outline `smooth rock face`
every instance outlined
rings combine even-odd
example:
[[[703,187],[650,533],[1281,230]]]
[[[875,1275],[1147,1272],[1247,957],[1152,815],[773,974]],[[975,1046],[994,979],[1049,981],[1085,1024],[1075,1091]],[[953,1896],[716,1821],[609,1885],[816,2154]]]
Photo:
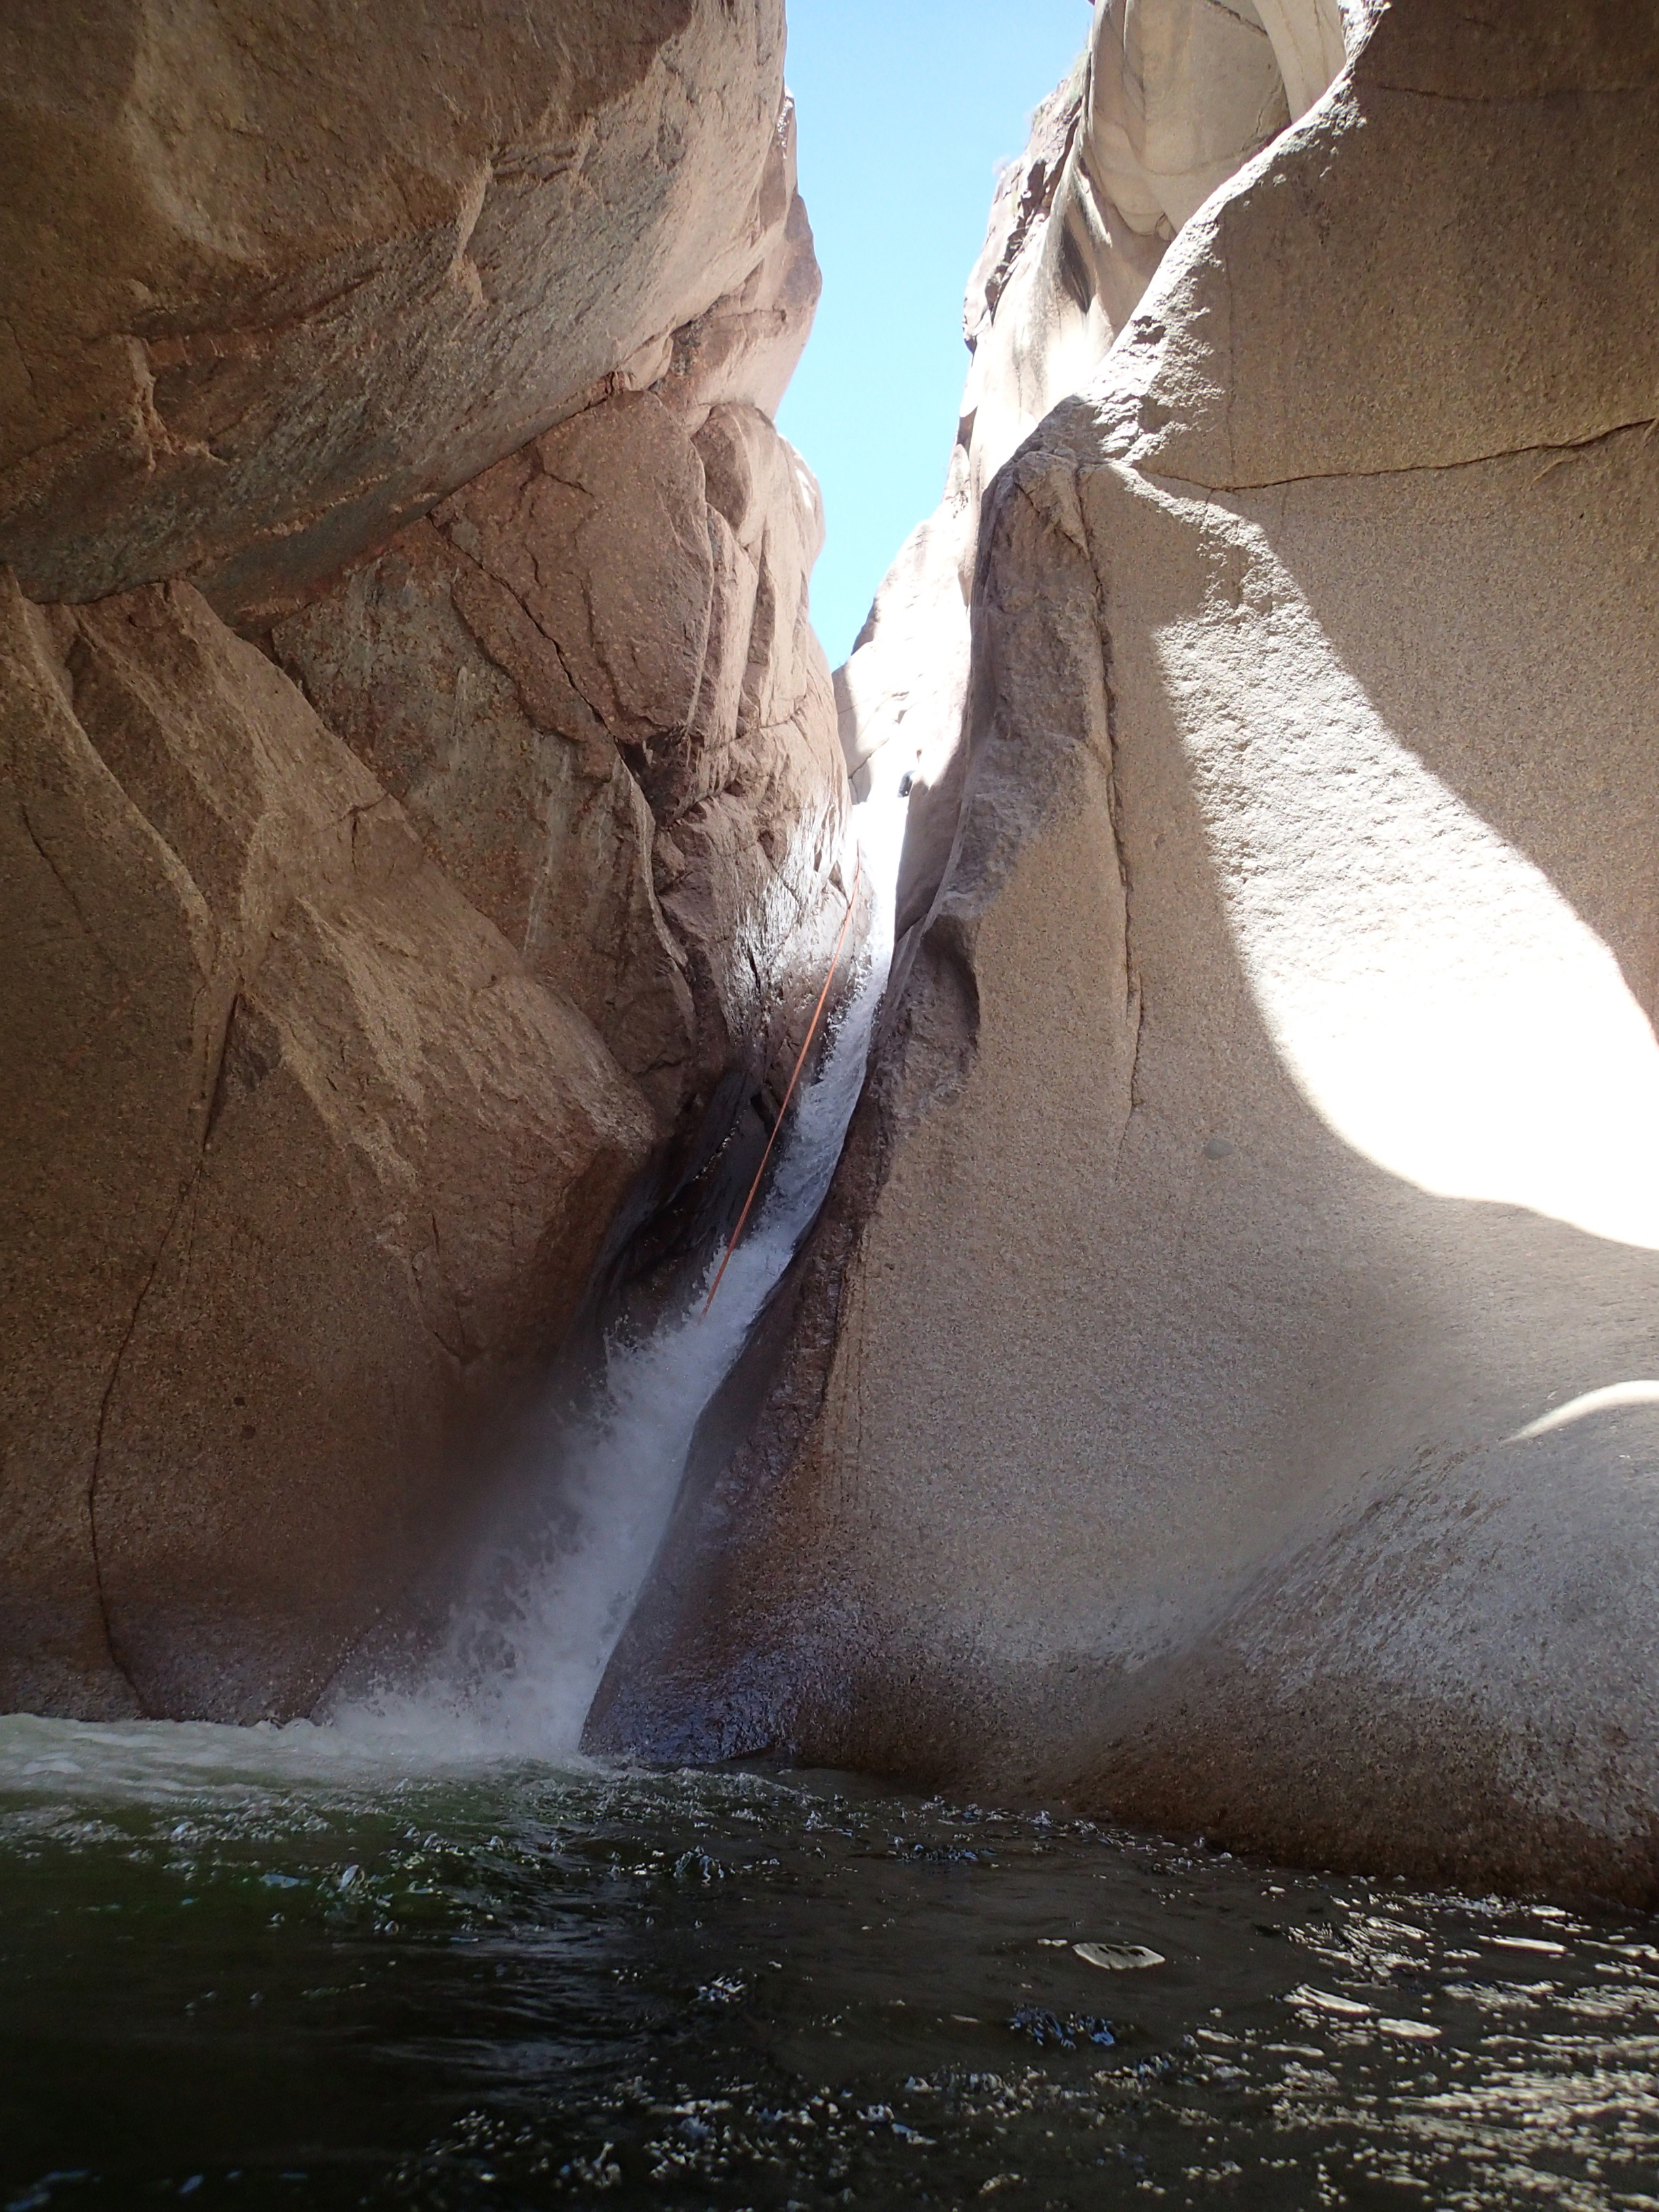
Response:
[[[1088,394],[1059,406],[994,484],[983,524],[960,803],[867,1098],[815,1243],[708,1434],[674,1552],[608,1681],[593,1738],[672,1757],[757,1752],[1047,1796],[1275,1853],[1456,1878],[1659,1897],[1659,757],[1651,738],[1659,667],[1659,378],[1647,325],[1659,251],[1659,41],[1643,12],[1537,1],[1477,15],[1395,0],[1335,90],[1190,222]]]
[[[852,657],[836,678],[843,746],[860,796],[909,778],[915,794],[896,920],[901,940],[922,918],[943,875],[959,808],[972,599],[983,495],[997,471],[1060,401],[1087,384],[1135,310],[1175,231],[1212,188],[1234,173],[1325,90],[1344,63],[1344,18],[1334,0],[1273,0],[1222,9],[1207,0],[1115,0],[1097,9],[1088,48],[1068,79],[1037,112],[1025,155],[1003,179],[964,305],[964,333],[973,356],[941,507],[915,533],[883,584]],[[1349,35],[1358,38],[1364,8],[1349,0]]]
[[[68,12],[51,0],[12,0],[0,22],[0,553],[33,599],[82,601],[187,572],[229,620],[258,629],[347,560],[592,397],[601,380],[648,385],[679,350],[765,361],[760,380],[775,401],[811,316],[787,131],[781,131],[782,0],[635,0],[629,6],[388,0],[323,12],[301,0],[125,0]]]
[[[189,587],[152,588],[79,611],[32,609],[7,579],[0,623],[6,1032],[16,1043],[0,1074],[3,1232],[5,1559],[0,1573],[0,1701],[40,1710],[250,1719],[302,1711],[432,1543],[434,1527],[466,1492],[467,1450],[481,1415],[545,1362],[571,1316],[611,1213],[653,1138],[646,1106],[581,1014],[556,998],[426,855],[404,811],[259,653],[234,637]]]

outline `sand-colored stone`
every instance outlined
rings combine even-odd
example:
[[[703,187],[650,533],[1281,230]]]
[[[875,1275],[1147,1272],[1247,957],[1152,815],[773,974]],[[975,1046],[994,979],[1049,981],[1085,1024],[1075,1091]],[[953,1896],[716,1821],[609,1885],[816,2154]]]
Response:
[[[89,10],[15,0],[0,21],[0,551],[33,599],[82,601],[187,572],[230,619],[256,628],[358,552],[592,397],[596,386],[649,384],[674,360],[676,331],[712,313],[763,395],[779,389],[805,328],[789,123],[781,114],[782,0],[637,0],[630,6],[394,0],[322,11],[300,0],[118,0]],[[793,313],[739,337],[729,325],[758,284],[769,313],[793,267]]]
[[[1181,240],[1178,319],[1142,321],[1113,375],[1113,448],[1145,472],[1222,489],[1467,462],[1470,459],[1592,440],[1659,410],[1659,364],[1632,336],[1633,305],[1659,282],[1659,240],[1652,229],[1651,86],[1659,70],[1659,20],[1646,8],[1571,6],[1553,27],[1531,6],[1504,21],[1441,22],[1431,9],[1397,4],[1384,10],[1346,88],[1298,132],[1304,160],[1251,193],[1231,198]],[[1345,158],[1320,193],[1326,235],[1311,239],[1298,196],[1325,148],[1341,144]],[[1247,256],[1261,275],[1250,288],[1228,289],[1227,272]],[[1402,279],[1387,313],[1377,311],[1377,289],[1397,268]],[[1480,179],[1478,223],[1463,196]]]
[[[418,0],[321,11],[299,0],[118,0],[88,12],[22,0],[0,24],[0,621],[9,842],[0,972],[13,1050],[0,1076],[3,1150],[0,1704],[240,1718],[297,1711],[465,1524],[522,1394],[544,1389],[601,1251],[630,1285],[714,1231],[758,1155],[847,908],[840,859],[848,793],[828,672],[806,618],[806,580],[822,536],[817,487],[769,421],[810,328],[819,284],[782,83],[782,0],[649,0],[631,8]]]
[[[187,586],[147,590],[78,611],[32,609],[7,577],[0,619],[0,703],[4,714],[5,930],[0,1291],[6,1326],[0,1700],[39,1710],[253,1718],[301,1711],[441,1535],[467,1491],[478,1425],[544,1364],[568,1322],[612,1212],[652,1140],[646,1107],[580,1012],[554,995],[428,858],[402,809],[263,655],[234,637]]]
[[[1656,1900],[1659,1784],[1659,445],[1647,311],[1659,194],[1659,68],[1639,11],[1534,2],[1480,15],[1397,0],[1339,88],[1191,221],[1095,386],[1054,411],[994,485],[975,585],[968,750],[951,848],[826,1216],[752,1364],[711,1425],[665,1571],[606,1685],[593,1737],[670,1756],[771,1753],[1072,1802],[1284,1856]]]
[[[900,942],[924,915],[945,871],[960,801],[970,625],[982,501],[994,475],[1060,400],[1085,388],[1132,317],[1171,239],[1205,198],[1322,95],[1344,64],[1345,19],[1335,0],[1273,0],[1220,9],[1211,0],[1115,0],[1097,9],[1087,48],[1066,80],[1037,111],[1024,156],[1002,179],[964,305],[963,329],[972,356],[941,506],[915,533],[880,586],[869,621],[836,681],[842,741],[860,795],[909,780],[912,823],[896,902]],[[1346,34],[1358,39],[1364,10],[1349,6]]]
[[[707,1101],[728,1069],[748,1063],[757,1081],[800,1039],[846,910],[840,866],[848,796],[828,669],[807,617],[807,580],[823,536],[817,485],[764,415],[750,404],[711,405],[678,374],[655,391],[610,397],[504,460],[274,632],[274,648],[325,717],[409,808],[435,858],[544,978],[579,1005],[653,1101],[664,1136]]]

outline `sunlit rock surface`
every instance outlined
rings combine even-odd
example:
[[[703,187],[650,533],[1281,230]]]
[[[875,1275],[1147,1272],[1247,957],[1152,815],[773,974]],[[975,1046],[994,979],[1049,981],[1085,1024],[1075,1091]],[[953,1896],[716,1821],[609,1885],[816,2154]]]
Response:
[[[673,1756],[760,1752],[1058,1796],[1285,1855],[1487,1880],[1659,1895],[1659,761],[1652,723],[1659,683],[1659,380],[1647,307],[1659,279],[1659,33],[1644,11],[1532,1],[1479,15],[1395,0],[1328,94],[1190,219],[1092,382],[1052,410],[959,526],[975,542],[963,745],[939,717],[908,876],[916,934],[836,1189],[766,1343],[709,1425],[674,1553],[611,1674],[593,1737]],[[1105,11],[1061,169],[1125,191]],[[1182,167],[1158,207],[1173,228],[1218,143],[1206,121]],[[856,739],[884,620],[847,673]],[[931,553],[913,544],[893,596],[923,608]],[[908,644],[875,692],[923,683]]]
[[[1097,9],[1089,46],[1068,79],[1037,112],[1025,155],[1003,175],[964,305],[964,332],[972,356],[943,502],[908,543],[882,586],[850,659],[836,678],[842,741],[860,795],[910,780],[913,827],[897,902],[900,933],[921,921],[944,872],[961,796],[962,729],[969,662],[969,614],[984,491],[996,472],[1059,401],[1085,386],[1135,309],[1174,233],[1208,193],[1308,109],[1335,76],[1344,60],[1344,18],[1334,0],[1277,0],[1224,9],[1204,0],[1115,0]],[[1349,0],[1347,20],[1354,38],[1365,19],[1360,0]]]

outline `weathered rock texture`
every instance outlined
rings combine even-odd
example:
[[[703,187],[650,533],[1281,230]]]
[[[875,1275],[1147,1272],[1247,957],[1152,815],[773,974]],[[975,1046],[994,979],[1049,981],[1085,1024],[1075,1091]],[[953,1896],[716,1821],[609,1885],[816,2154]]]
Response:
[[[14,0],[0,22],[0,553],[35,599],[88,600],[149,580],[189,573],[231,620],[252,623],[568,412],[603,380],[648,384],[666,367],[674,331],[724,303],[713,346],[738,350],[759,338],[743,294],[756,270],[785,247],[792,204],[779,126],[783,42],[781,0],[597,0],[580,7],[392,0],[323,11],[302,0],[118,0],[67,16],[53,0]]]
[[[799,1030],[820,987],[843,908],[824,889],[841,847],[846,796],[828,668],[807,617],[806,580],[822,536],[816,486],[754,404],[690,404],[692,380],[672,377],[657,391],[616,396],[573,417],[454,495],[330,593],[276,629],[274,647],[326,718],[410,807],[434,854],[545,979],[580,1006],[652,1100],[665,1135],[746,1054],[758,1080]]]
[[[665,1572],[612,1673],[595,1737],[681,1756],[771,1752],[1082,1803],[1279,1855],[1659,1898],[1659,378],[1646,309],[1659,278],[1659,34],[1646,11],[1540,0],[1474,11],[1395,0],[1331,93],[1190,221],[1088,392],[1054,409],[995,480],[984,507],[960,796],[873,1079],[824,1222],[706,1447]]]
[[[650,1142],[650,1117],[586,1021],[539,986],[501,935],[426,858],[405,815],[265,659],[227,632],[189,588],[149,589],[76,612],[34,613],[9,586],[4,615],[8,1033],[26,1046],[6,1054],[7,1579],[0,1635],[11,1700],[242,1717],[303,1706],[416,1559],[465,1418],[557,1344],[609,1217]]]
[[[307,1709],[350,1650],[482,1504],[489,1437],[544,1378],[601,1257],[662,1199],[708,1212],[798,1043],[848,902],[837,872],[847,791],[828,672],[806,620],[806,580],[821,535],[816,488],[769,420],[809,327],[818,283],[782,98],[781,0],[656,0],[637,8],[421,4],[338,10],[141,0],[68,15],[27,3],[0,22],[0,1005],[9,1047],[0,1066],[0,1702],[76,1713],[282,1717]]]

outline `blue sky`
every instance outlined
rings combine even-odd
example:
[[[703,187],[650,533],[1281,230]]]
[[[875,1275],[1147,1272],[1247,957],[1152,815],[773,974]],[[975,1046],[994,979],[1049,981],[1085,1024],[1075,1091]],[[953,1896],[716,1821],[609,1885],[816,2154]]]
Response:
[[[1031,110],[1055,86],[1085,40],[1091,15],[1085,0],[791,0],[787,78],[798,104],[800,178],[826,281],[815,331],[779,416],[780,426],[821,479],[829,538],[812,583],[813,619],[834,665],[845,657],[884,570],[911,528],[938,503],[969,360],[961,337],[961,296],[983,237],[998,161],[1022,150]]]

